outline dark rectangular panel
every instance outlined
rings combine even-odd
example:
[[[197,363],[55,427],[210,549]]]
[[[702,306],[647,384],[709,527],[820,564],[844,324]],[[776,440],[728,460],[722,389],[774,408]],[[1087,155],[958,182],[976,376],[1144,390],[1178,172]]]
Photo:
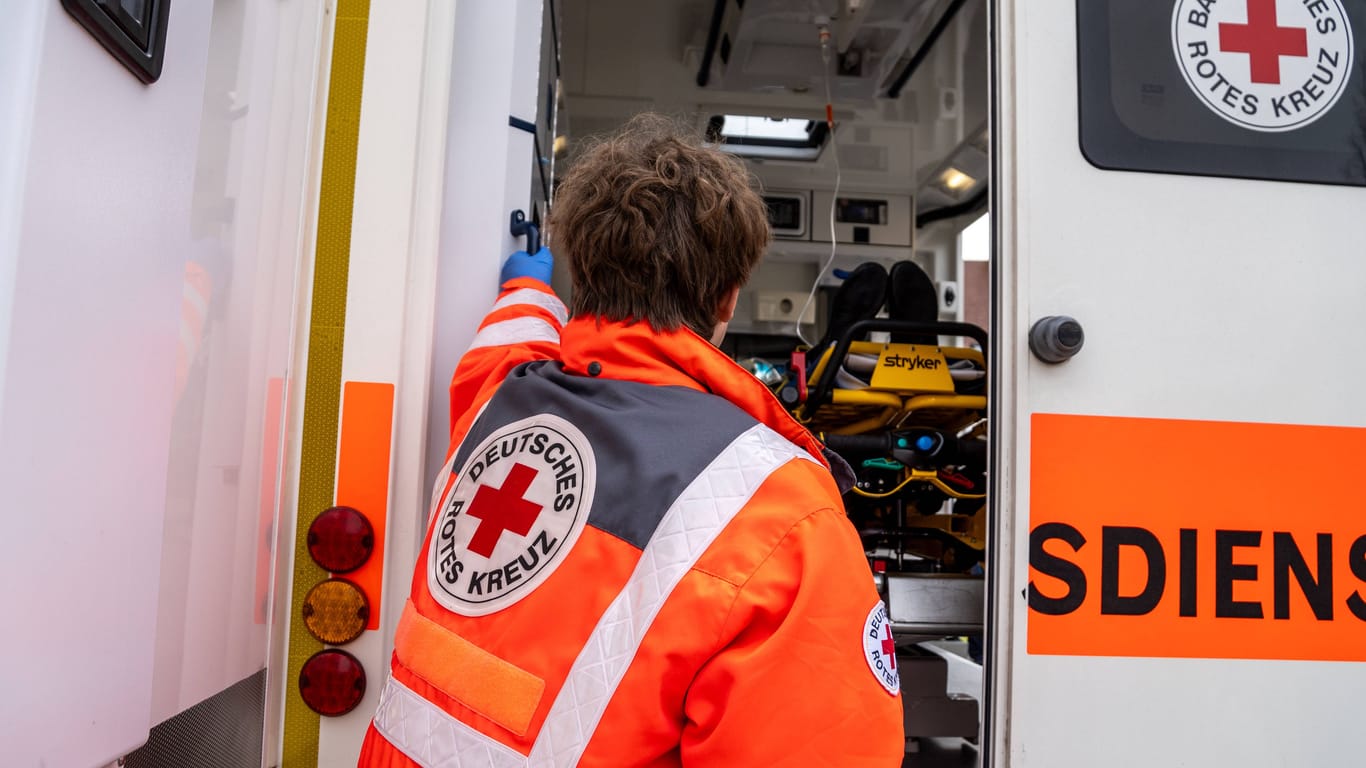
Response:
[[[1366,186],[1366,73],[1360,49],[1366,34],[1366,0],[1077,0],[1081,150],[1090,162],[1102,168]]]
[[[164,56],[170,0],[62,0],[63,7],[117,59],[143,82],[151,84],[160,77]]]
[[[127,756],[122,764],[127,768],[233,768],[261,766],[264,734],[266,670],[262,670],[170,719],[153,727],[147,743]]]

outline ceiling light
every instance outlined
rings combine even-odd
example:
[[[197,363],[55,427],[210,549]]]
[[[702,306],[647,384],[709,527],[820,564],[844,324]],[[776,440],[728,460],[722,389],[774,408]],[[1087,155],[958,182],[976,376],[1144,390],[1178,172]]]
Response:
[[[978,182],[974,178],[953,167],[950,167],[941,174],[940,179],[941,184],[948,190],[955,193],[960,192],[973,186]]]

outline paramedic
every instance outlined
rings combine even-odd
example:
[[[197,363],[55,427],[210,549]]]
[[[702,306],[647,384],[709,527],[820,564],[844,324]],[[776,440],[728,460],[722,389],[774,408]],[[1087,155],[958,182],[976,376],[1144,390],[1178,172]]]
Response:
[[[550,252],[513,254],[503,269],[502,292],[455,372],[450,391],[453,425],[449,461],[437,483],[429,526],[396,637],[391,671],[362,749],[362,766],[898,766],[904,753],[902,714],[890,629],[855,531],[845,517],[835,477],[853,474],[786,413],[768,389],[715,348],[734,312],[739,292],[770,238],[765,208],[741,162],[686,137],[661,117],[643,116],[583,153],[559,188],[547,233],[572,274],[572,320],[550,289]]]

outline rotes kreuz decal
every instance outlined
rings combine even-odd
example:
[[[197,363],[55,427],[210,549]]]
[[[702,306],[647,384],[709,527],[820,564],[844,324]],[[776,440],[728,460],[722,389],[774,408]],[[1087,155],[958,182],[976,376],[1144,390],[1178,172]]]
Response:
[[[1207,106],[1230,122],[1255,131],[1280,132],[1303,128],[1324,115],[1338,102],[1351,75],[1354,55],[1354,37],[1340,0],[1178,0],[1173,12],[1173,42],[1179,66],[1188,84]]]
[[[428,555],[428,584],[431,594],[446,608],[461,615],[478,616],[501,610],[528,595],[555,570],[576,541],[586,523],[596,479],[595,457],[585,436],[570,423],[554,415],[543,414],[506,425],[475,447],[440,504],[440,515],[434,525]]]
[[[896,665],[895,645],[891,631],[891,625],[884,602],[878,601],[870,612],[866,620],[862,639],[864,656],[873,675],[890,695],[898,695],[900,687],[900,680]]]

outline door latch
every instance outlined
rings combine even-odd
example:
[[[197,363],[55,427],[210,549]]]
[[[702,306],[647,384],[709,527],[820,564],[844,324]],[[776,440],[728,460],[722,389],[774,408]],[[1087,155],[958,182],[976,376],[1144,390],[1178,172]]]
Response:
[[[1069,316],[1049,316],[1036,321],[1030,329],[1029,344],[1032,353],[1041,361],[1052,364],[1061,363],[1075,356],[1081,349],[1084,343],[1084,332],[1080,323]]]

